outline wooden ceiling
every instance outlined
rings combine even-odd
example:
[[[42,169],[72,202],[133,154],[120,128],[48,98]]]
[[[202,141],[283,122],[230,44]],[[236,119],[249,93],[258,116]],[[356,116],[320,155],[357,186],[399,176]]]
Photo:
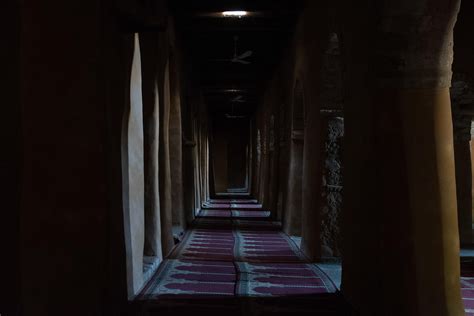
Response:
[[[189,77],[196,82],[213,113],[228,112],[232,106],[241,113],[251,113],[260,99],[266,83],[272,76],[287,46],[293,32],[298,14],[302,10],[304,1],[286,0],[220,1],[198,0],[172,0],[169,6],[175,17],[178,32],[181,36],[185,58],[187,62],[186,68],[191,72]],[[237,44],[237,51],[238,55],[250,50],[253,54],[245,60],[251,64],[244,64],[227,61],[219,61],[219,59],[232,59],[234,52],[234,37],[238,37]],[[248,11],[250,15],[239,18],[235,17],[222,17],[222,11],[242,10]],[[239,102],[231,101],[241,95]]]

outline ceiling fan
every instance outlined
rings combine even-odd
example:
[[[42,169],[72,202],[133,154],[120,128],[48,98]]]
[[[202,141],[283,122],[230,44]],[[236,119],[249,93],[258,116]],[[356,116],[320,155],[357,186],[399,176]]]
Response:
[[[234,54],[232,58],[230,59],[218,59],[214,61],[229,61],[233,63],[248,64],[252,63],[251,62],[245,59],[251,56],[252,56],[253,52],[250,50],[247,51],[239,55],[238,56],[237,49],[238,36],[234,36]]]
[[[242,95],[239,95],[234,98],[230,100],[232,101],[230,102],[244,103],[245,101]]]

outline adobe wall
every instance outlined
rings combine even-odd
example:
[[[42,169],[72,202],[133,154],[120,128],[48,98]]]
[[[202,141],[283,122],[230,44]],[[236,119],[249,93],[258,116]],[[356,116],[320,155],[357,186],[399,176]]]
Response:
[[[10,25],[19,22],[15,12],[21,12],[21,54],[13,49],[12,53],[20,58],[17,63],[11,58],[11,79],[18,75],[17,88],[4,96],[11,98],[11,121],[21,128],[20,138],[12,138],[11,154],[19,153],[12,161],[22,164],[18,169],[12,164],[12,174],[5,176],[21,180],[21,188],[11,194],[12,217],[8,222],[14,230],[9,235],[11,244],[19,253],[11,252],[13,261],[10,280],[5,279],[7,285],[17,284],[22,290],[18,297],[14,286],[9,288],[11,305],[21,306],[23,315],[100,315],[104,313],[117,314],[125,308],[128,296],[127,281],[127,252],[123,203],[130,203],[135,210],[143,209],[143,166],[140,145],[130,155],[132,175],[122,158],[128,155],[123,146],[128,130],[127,112],[130,102],[130,79],[134,46],[134,30],[126,27],[131,25],[122,21],[123,7],[118,10],[107,1],[54,2],[47,6],[28,0],[19,11],[12,10]],[[132,111],[131,131],[132,144],[141,143],[140,132],[141,120],[138,112]],[[133,237],[140,249],[136,256],[143,256],[143,227],[138,227],[141,233]],[[135,188],[131,194],[124,194],[131,183]],[[141,226],[140,216],[135,217],[137,226]],[[134,291],[144,284],[133,283]],[[18,187],[13,180],[10,184],[12,189]],[[10,135],[15,135],[15,129],[10,129]],[[14,176],[20,169],[21,177]],[[16,71],[20,62],[21,72]],[[129,182],[123,181],[126,174]]]
[[[170,35],[171,54],[170,58],[171,64],[170,83],[171,95],[169,131],[170,153],[171,194],[173,219],[173,225],[183,232],[186,226],[183,189],[184,185],[183,172],[183,108],[182,110],[184,100],[182,98],[183,88],[182,59],[180,43],[174,28],[174,20],[170,18],[168,25],[168,31]]]
[[[20,196],[21,184],[20,180],[21,170],[21,111],[20,104],[21,100],[20,73],[20,6],[19,1],[9,0],[2,3],[3,11],[8,13],[1,20],[0,24],[2,28],[9,31],[4,33],[4,42],[8,44],[0,52],[0,58],[5,62],[2,68],[5,80],[0,87],[2,98],[2,114],[5,118],[0,126],[0,138],[5,150],[0,159],[0,186],[3,203],[0,218],[0,246],[2,250],[2,267],[0,274],[1,281],[0,286],[0,309],[7,315],[18,315],[19,308],[20,282],[19,245]]]
[[[21,178],[20,240],[21,304],[23,315],[71,315],[100,314],[105,285],[104,272],[107,268],[108,254],[109,208],[106,165],[108,160],[107,145],[107,127],[104,84],[102,13],[96,1],[55,2],[47,6],[34,1],[26,1],[22,7],[21,64],[21,90],[23,171]],[[129,37],[124,44],[129,58],[133,51],[133,38]],[[115,76],[120,76],[121,69],[117,69]],[[57,13],[52,15],[52,6]],[[122,211],[116,215],[123,216]]]

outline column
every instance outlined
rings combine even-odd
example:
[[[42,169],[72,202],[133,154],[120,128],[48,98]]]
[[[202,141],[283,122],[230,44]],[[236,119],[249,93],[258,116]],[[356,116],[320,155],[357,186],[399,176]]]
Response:
[[[301,236],[301,222],[302,208],[303,188],[302,184],[303,178],[303,161],[305,133],[305,91],[303,87],[303,81],[296,78],[293,93],[291,111],[291,125],[290,132],[291,132],[289,148],[288,187],[283,227],[285,232],[291,235]]]
[[[161,231],[159,183],[159,111],[158,68],[159,34],[152,32],[140,34],[141,45],[142,49],[142,71],[143,109],[144,131],[144,165],[145,187],[145,242],[144,255],[162,258]]]
[[[384,314],[389,315],[464,315],[460,292],[459,244],[456,210],[456,194],[453,141],[449,87],[451,80],[452,49],[453,43],[452,33],[460,1],[388,1],[375,8],[361,4],[346,9],[351,12],[350,21],[345,27],[347,43],[346,60],[348,67],[346,119],[344,229],[343,294],[362,315]]]
[[[183,189],[183,168],[182,137],[181,89],[179,71],[179,58],[176,56],[172,56],[171,71],[170,77],[171,101],[169,130],[170,152],[170,157],[173,157],[170,161],[171,175],[172,197],[173,226],[177,226],[182,230],[186,229],[186,224],[183,201],[184,200]]]
[[[160,95],[159,110],[160,114],[159,133],[159,176],[160,198],[160,209],[161,229],[162,247],[164,256],[168,255],[174,245],[172,229],[172,209],[171,186],[170,160],[169,147],[169,129],[170,107],[170,93],[169,70],[169,61],[166,47],[168,46],[167,36],[163,36],[160,42],[160,46],[163,50],[160,55]]]

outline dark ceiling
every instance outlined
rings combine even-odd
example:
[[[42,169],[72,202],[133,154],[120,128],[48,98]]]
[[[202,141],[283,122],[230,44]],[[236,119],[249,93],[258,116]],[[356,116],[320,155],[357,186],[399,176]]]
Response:
[[[288,46],[296,21],[297,17],[303,6],[304,1],[286,0],[220,1],[198,0],[172,0],[170,4],[175,17],[178,31],[181,36],[187,67],[191,72],[191,78],[197,83],[213,113],[225,113],[233,106],[236,111],[243,114],[252,112],[261,96],[267,81],[271,78],[284,50]],[[252,55],[242,60],[252,62],[248,65],[221,59],[232,59],[234,52],[234,37],[238,37],[237,44],[237,56],[249,50],[252,51]],[[233,17],[222,17],[222,11],[243,10],[249,12],[249,16],[239,18]],[[239,97],[239,102],[231,102],[235,97]]]

